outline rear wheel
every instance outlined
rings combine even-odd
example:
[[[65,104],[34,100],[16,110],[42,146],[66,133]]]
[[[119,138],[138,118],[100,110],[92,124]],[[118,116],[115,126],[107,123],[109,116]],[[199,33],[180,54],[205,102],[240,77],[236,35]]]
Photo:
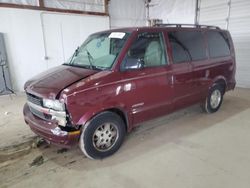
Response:
[[[221,85],[217,84],[210,88],[210,89],[204,105],[202,106],[204,106],[204,110],[208,113],[213,113],[217,111],[220,107],[222,103],[223,99],[224,91],[224,87]]]
[[[120,147],[123,141],[126,132],[124,123],[120,116],[114,113],[110,112],[103,112],[94,117],[92,120],[85,125],[82,131],[80,139],[80,147],[83,153],[89,158],[95,159],[99,159],[107,157],[111,155],[117,151]]]

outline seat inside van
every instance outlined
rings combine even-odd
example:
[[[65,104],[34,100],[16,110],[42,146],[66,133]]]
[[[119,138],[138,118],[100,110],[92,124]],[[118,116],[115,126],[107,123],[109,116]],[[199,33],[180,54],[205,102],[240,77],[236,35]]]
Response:
[[[154,66],[158,66],[162,64],[162,55],[163,55],[160,43],[159,41],[151,41],[147,47],[145,53],[144,58],[145,66],[148,67]]]

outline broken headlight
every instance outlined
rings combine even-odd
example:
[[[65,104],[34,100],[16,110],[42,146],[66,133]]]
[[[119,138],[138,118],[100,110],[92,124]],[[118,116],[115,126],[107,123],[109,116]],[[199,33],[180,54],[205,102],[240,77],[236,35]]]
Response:
[[[44,107],[58,111],[65,111],[65,104],[59,101],[59,100],[43,99],[43,105]]]

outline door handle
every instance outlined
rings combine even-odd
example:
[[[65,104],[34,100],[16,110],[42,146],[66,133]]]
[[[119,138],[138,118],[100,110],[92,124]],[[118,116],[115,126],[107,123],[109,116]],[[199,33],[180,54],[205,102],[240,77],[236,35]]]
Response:
[[[174,85],[175,80],[175,76],[173,74],[171,77],[171,84]]]
[[[210,70],[206,70],[205,73],[205,78],[208,78],[210,75]]]
[[[168,83],[171,83],[169,84],[174,85],[175,80],[175,76],[174,75],[170,75],[168,76],[167,77]]]

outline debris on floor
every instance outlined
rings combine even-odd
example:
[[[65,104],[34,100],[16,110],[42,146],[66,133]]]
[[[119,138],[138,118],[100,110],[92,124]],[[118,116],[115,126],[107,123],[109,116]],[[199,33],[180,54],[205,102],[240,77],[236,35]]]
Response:
[[[67,152],[69,150],[67,148],[63,148],[58,150],[57,151],[58,155],[59,154]]]
[[[34,142],[34,141],[36,138],[36,136],[34,137],[25,138],[22,142],[13,144],[6,147],[0,147],[0,163],[3,162],[10,160],[16,159],[29,153],[32,149]]]
[[[41,155],[37,157],[31,162],[33,163],[30,163],[30,167],[35,166],[39,166],[43,164],[44,163],[44,159],[42,155]]]
[[[46,141],[43,139],[38,137],[35,143],[35,147],[39,148],[43,146],[47,147],[46,146],[48,145]]]
[[[74,161],[69,161],[71,162],[67,163],[68,165],[72,164],[76,162],[76,160],[72,160]]]

